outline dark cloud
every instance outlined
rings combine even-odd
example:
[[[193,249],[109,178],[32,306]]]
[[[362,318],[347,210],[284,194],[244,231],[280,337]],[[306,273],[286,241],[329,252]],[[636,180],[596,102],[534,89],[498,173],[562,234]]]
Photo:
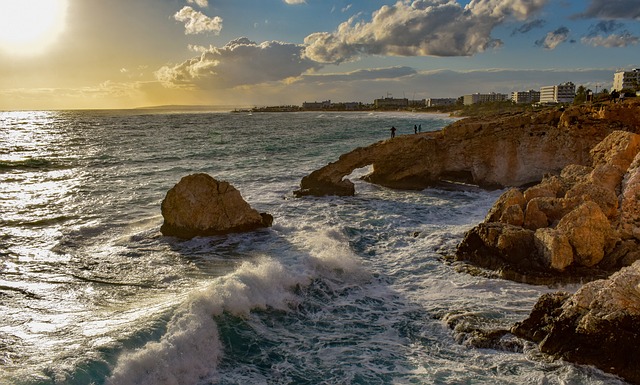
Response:
[[[334,33],[320,32],[309,35],[305,40],[307,57],[320,63],[338,63],[357,59],[361,55],[422,56],[470,56],[488,49],[501,46],[502,42],[492,37],[491,33],[495,27],[509,19],[525,20],[544,6],[548,0],[473,0],[463,8],[457,1],[436,0],[417,0],[413,1],[399,1],[393,5],[386,5],[373,13],[370,21],[363,21],[353,18],[341,24]]]
[[[528,22],[517,28],[513,30],[511,35],[513,36],[517,34],[524,34],[529,32],[534,29],[542,28],[546,25],[546,21],[542,19],[537,19],[530,22]]]
[[[559,28],[554,31],[549,32],[545,37],[536,41],[535,45],[549,50],[553,50],[560,44],[567,40],[568,40],[570,32],[568,28],[564,26]],[[572,40],[571,42],[576,42]]]
[[[609,34],[621,29],[624,28],[624,24],[621,23],[614,20],[608,20],[606,21],[601,21],[589,27],[589,32],[588,36],[596,36],[602,34]]]
[[[618,19],[633,19],[640,20],[640,1],[636,0],[592,0],[590,5],[584,13],[577,15],[578,17],[585,18]]]

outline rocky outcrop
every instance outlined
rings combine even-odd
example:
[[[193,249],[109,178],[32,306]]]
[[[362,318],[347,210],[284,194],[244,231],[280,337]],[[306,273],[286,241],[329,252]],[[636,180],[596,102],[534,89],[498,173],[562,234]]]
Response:
[[[458,121],[437,132],[400,136],[357,149],[341,156],[337,161],[329,164],[303,178],[295,195],[353,195],[355,190],[352,182],[344,178],[355,169],[372,165],[374,170],[362,179],[387,187],[405,189],[419,189],[446,184],[450,182],[460,182],[490,188],[515,187],[539,182],[545,173],[558,173],[567,165],[591,166],[590,149],[616,128],[633,132],[640,131],[640,106],[627,103],[602,107],[581,106],[568,108],[565,112],[554,108],[535,112],[500,114],[479,118],[469,118]]]
[[[528,319],[516,324],[510,331],[515,335],[539,344],[539,348],[544,353],[576,363],[593,365],[605,371],[618,375],[635,384],[640,384],[640,309],[640,260],[614,274],[608,279],[587,283],[572,296],[563,292],[543,295],[536,304]]]
[[[240,192],[227,182],[223,181],[218,181],[206,174],[200,173],[183,177],[173,188],[168,191],[161,205],[161,209],[164,220],[161,231],[164,236],[174,236],[188,239],[197,236],[206,236],[249,231],[270,226],[273,219],[271,215],[254,210],[241,196]]]
[[[542,182],[523,191],[519,189],[510,189],[501,196],[486,216],[485,221],[468,232],[458,248],[455,258],[497,271],[505,278],[532,283],[554,283],[603,277],[640,258],[640,210],[637,201],[640,185],[640,135],[623,131],[615,131],[590,150],[591,165],[587,167],[580,165],[568,165],[557,175],[546,175]]]

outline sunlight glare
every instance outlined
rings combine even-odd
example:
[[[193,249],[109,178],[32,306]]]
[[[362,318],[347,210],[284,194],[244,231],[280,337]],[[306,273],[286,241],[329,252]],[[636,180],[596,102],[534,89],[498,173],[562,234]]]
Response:
[[[0,0],[0,51],[13,56],[36,55],[42,53],[56,41],[65,27],[65,18],[68,4],[68,0]]]

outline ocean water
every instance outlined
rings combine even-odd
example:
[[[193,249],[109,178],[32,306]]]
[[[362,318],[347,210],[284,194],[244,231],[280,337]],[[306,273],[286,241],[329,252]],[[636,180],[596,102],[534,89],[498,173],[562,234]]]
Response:
[[[0,384],[38,385],[61,384],[146,384],[151,385],[270,384],[623,384],[620,380],[595,369],[544,358],[531,343],[512,350],[477,349],[465,342],[465,336],[447,325],[453,320],[493,328],[503,328],[525,318],[540,295],[552,289],[468,275],[442,257],[452,253],[466,231],[481,220],[501,191],[396,191],[358,181],[368,170],[356,170],[351,178],[356,184],[356,197],[293,198],[302,177],[354,148],[388,138],[391,124],[400,129],[396,135],[413,134],[413,124],[421,124],[423,131],[437,130],[451,121],[447,116],[404,113],[273,113],[255,114],[218,112],[184,113],[156,110],[129,110],[125,111],[0,112]],[[185,175],[202,171],[234,185],[255,209],[274,215],[274,227],[251,233],[181,240],[160,235],[160,204],[166,192]]]

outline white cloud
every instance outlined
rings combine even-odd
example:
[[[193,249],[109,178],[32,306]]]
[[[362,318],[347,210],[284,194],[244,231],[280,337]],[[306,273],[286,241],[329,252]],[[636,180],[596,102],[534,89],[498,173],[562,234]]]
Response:
[[[282,81],[288,78],[296,77],[309,70],[319,68],[319,64],[302,57],[303,47],[299,45],[272,41],[259,44],[246,38],[240,38],[230,42],[221,48],[213,47],[190,46],[191,50],[201,53],[198,57],[193,58],[175,66],[165,66],[156,71],[156,78],[168,87],[185,87],[203,89],[210,89],[231,88],[239,86]]]
[[[630,45],[635,45],[640,42],[640,38],[634,36],[627,31],[620,34],[613,34],[606,36],[590,36],[584,37],[580,40],[583,44],[590,45],[596,47],[604,47],[608,48],[617,47],[626,47]]]
[[[550,50],[554,49],[560,44],[567,40],[569,37],[570,32],[568,28],[564,27],[560,27],[554,31],[549,32],[544,38],[536,41],[535,44],[540,47]]]
[[[306,3],[306,0],[284,0],[284,2],[291,5],[304,4]]]
[[[338,63],[357,59],[361,55],[430,56],[469,56],[502,45],[501,41],[492,37],[491,32],[498,25],[512,18],[525,20],[544,6],[548,0],[473,0],[463,8],[456,0],[401,0],[392,5],[385,5],[373,13],[370,21],[358,21],[356,16],[341,24],[334,33],[322,32],[312,34],[306,37],[306,55],[313,60],[324,63]]]
[[[212,32],[215,34],[219,34],[222,29],[222,25],[223,19],[217,16],[211,18],[189,6],[185,6],[174,15],[175,20],[185,23],[185,34],[196,34],[208,32]]]
[[[208,0],[187,0],[187,3],[192,4],[196,4],[201,7],[204,8],[208,7]]]

